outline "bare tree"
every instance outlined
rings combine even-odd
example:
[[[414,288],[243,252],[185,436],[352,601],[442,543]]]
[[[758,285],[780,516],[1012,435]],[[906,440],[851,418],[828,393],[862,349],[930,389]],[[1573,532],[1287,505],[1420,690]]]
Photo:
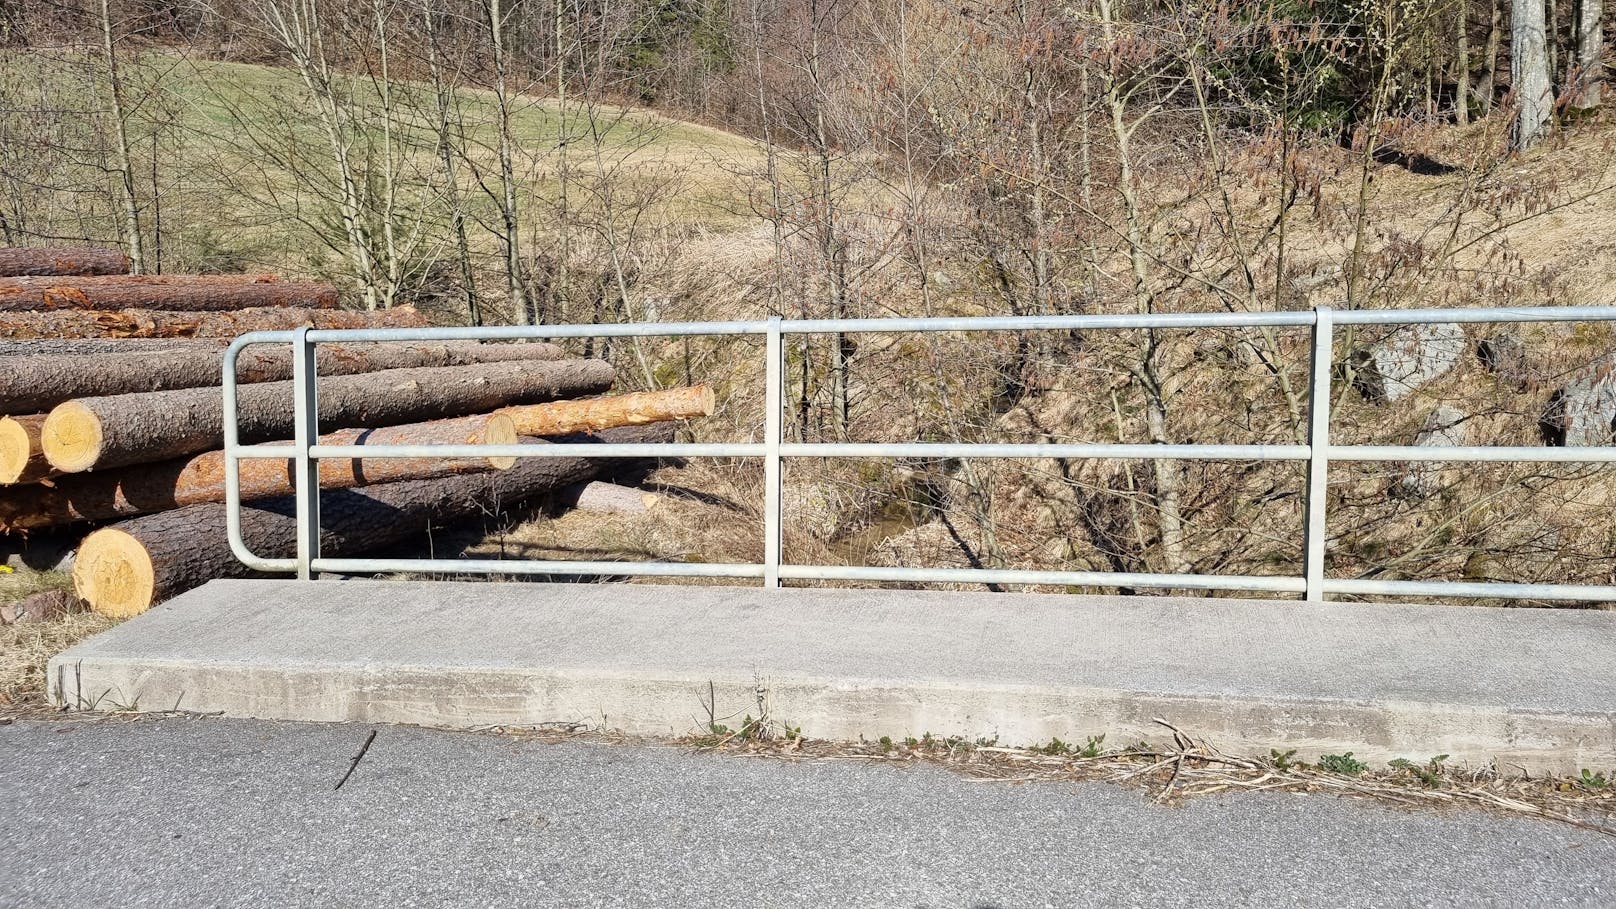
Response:
[[[124,84],[119,65],[118,45],[109,0],[100,0],[99,7],[103,58],[106,70],[107,98],[114,134],[114,150],[121,191],[120,201],[123,214],[123,233],[133,273],[141,274],[146,268],[139,203],[135,188],[136,181],[128,121],[129,116]]]
[[[1572,105],[1581,108],[1596,108],[1602,103],[1604,52],[1602,8],[1602,0],[1579,0],[1576,9],[1576,60],[1572,93]]]
[[[506,15],[500,0],[483,0],[488,34],[488,48],[493,64],[493,84],[497,113],[497,140],[499,167],[499,190],[496,199],[500,209],[501,229],[500,239],[504,250],[504,268],[509,317],[517,324],[531,324],[533,320],[525,285],[515,162],[515,139],[513,133],[513,104],[510,94],[508,55],[504,35]]]
[[[1514,0],[1512,10],[1511,68],[1512,90],[1516,107],[1511,143],[1515,150],[1525,150],[1538,140],[1547,127],[1553,108],[1553,88],[1550,75],[1544,6],[1541,0]]]
[[[433,104],[433,121],[438,159],[443,169],[442,175],[444,199],[448,210],[463,302],[471,325],[483,325],[483,319],[474,274],[459,164],[465,148],[464,123],[460,116],[456,88],[462,74],[450,72],[446,66],[438,0],[421,0],[421,11],[425,49],[432,86]]]
[[[1484,114],[1491,114],[1494,105],[1498,86],[1497,74],[1499,55],[1502,42],[1502,0],[1489,0],[1489,27],[1485,49],[1483,110]]]
[[[354,152],[355,139],[351,113],[337,84],[338,76],[327,51],[327,27],[323,24],[319,0],[250,0],[266,33],[288,57],[311,98],[335,168],[338,193],[337,203],[347,242],[347,253],[368,309],[377,309],[390,294],[381,287],[382,278],[377,269],[362,178]]]

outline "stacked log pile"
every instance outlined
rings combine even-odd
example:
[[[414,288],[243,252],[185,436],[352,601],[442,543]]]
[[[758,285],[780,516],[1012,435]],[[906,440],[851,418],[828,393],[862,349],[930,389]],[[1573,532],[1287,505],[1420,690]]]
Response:
[[[112,250],[0,250],[0,542],[21,552],[34,540],[83,537],[71,565],[77,594],[100,613],[125,617],[213,578],[247,575],[226,539],[223,374],[227,339],[260,329],[394,327],[426,324],[408,306],[371,314],[341,310],[335,288],[263,275],[145,277],[115,274],[123,259]],[[500,445],[522,440],[671,441],[675,420],[712,413],[712,393],[706,387],[608,397],[615,371],[604,361],[567,358],[553,345],[386,342],[318,347],[320,442],[331,445]],[[624,459],[459,457],[321,460],[323,555],[352,556],[420,538],[424,530],[494,515],[542,496],[570,502],[580,485],[624,470]],[[293,433],[290,350],[269,345],[246,348],[236,362],[238,437],[243,444],[286,443]],[[287,557],[293,549],[293,464],[280,459],[250,459],[239,462],[243,534],[249,549],[266,558]]]
[[[0,247],[0,276],[66,276],[121,275],[128,273],[130,262],[121,250],[101,247]]]

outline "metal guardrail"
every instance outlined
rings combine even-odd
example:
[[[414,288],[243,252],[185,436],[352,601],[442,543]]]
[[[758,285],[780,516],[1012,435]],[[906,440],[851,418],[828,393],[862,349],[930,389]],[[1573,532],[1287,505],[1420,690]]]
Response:
[[[320,572],[346,573],[415,572],[753,578],[772,588],[787,580],[1020,584],[1236,590],[1303,594],[1315,602],[1330,594],[1475,597],[1557,600],[1616,600],[1616,585],[1586,585],[1411,581],[1329,578],[1325,574],[1327,472],[1331,461],[1608,463],[1616,460],[1616,447],[1380,446],[1330,444],[1330,408],[1334,328],[1339,325],[1380,325],[1616,321],[1616,306],[1591,307],[1336,311],[1327,307],[1295,312],[831,320],[762,320],[717,322],[518,326],[462,328],[267,331],[243,335],[227,348],[223,369],[228,530],[231,547],[241,561],[255,570],[311,577]],[[1060,443],[789,443],[783,439],[783,337],[802,334],[1231,328],[1284,327],[1311,328],[1311,385],[1307,445]],[[782,563],[782,463],[785,458],[1085,458],[1205,460],[1304,461],[1309,465],[1305,501],[1304,573],[1301,577],[812,565]],[[765,417],[762,443],[334,446],[318,444],[315,346],[335,342],[491,340],[682,336],[762,336],[765,340]],[[727,563],[327,558],[319,554],[318,459],[328,458],[501,457],[754,457],[764,459],[764,557],[761,563]],[[238,442],[236,360],[245,346],[266,343],[292,344],[295,430],[293,445],[244,445]],[[295,462],[297,546],[295,558],[262,558],[247,549],[240,529],[239,460],[272,457]]]

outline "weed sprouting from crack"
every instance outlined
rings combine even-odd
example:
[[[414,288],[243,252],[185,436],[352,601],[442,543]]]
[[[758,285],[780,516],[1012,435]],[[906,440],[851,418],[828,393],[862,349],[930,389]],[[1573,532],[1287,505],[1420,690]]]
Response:
[[[1159,718],[1153,721],[1171,732],[1172,745],[1160,746],[1143,743],[1105,751],[1103,735],[1092,737],[1080,748],[1056,739],[1047,744],[1020,748],[932,735],[895,741],[885,736],[876,741],[842,742],[811,739],[801,736],[766,738],[741,734],[689,736],[678,741],[698,751],[823,762],[852,761],[880,764],[927,764],[948,769],[980,782],[1091,781],[1131,785],[1149,792],[1157,804],[1179,804],[1195,798],[1226,793],[1269,791],[1334,795],[1411,809],[1470,808],[1562,823],[1616,837],[1616,786],[1602,773],[1585,769],[1579,778],[1535,778],[1507,776],[1491,769],[1465,770],[1448,765],[1446,754],[1420,762],[1399,759],[1378,771],[1349,753],[1323,756],[1316,764],[1297,760],[1295,751],[1275,751],[1265,760],[1228,755]]]

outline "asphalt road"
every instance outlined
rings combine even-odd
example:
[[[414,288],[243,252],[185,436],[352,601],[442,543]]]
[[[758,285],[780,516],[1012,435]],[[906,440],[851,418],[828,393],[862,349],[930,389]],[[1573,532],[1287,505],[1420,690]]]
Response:
[[[332,791],[370,728],[171,718],[128,723],[21,722],[0,728],[0,906],[813,906],[1410,906],[1535,905],[1616,906],[1616,839],[1557,825],[1469,812],[1409,813],[1323,797],[1259,794],[1202,799],[1183,807],[1156,807],[1136,791],[1099,784],[974,782],[948,771],[691,754],[665,747],[512,741],[508,738],[384,727],[344,789]]]

